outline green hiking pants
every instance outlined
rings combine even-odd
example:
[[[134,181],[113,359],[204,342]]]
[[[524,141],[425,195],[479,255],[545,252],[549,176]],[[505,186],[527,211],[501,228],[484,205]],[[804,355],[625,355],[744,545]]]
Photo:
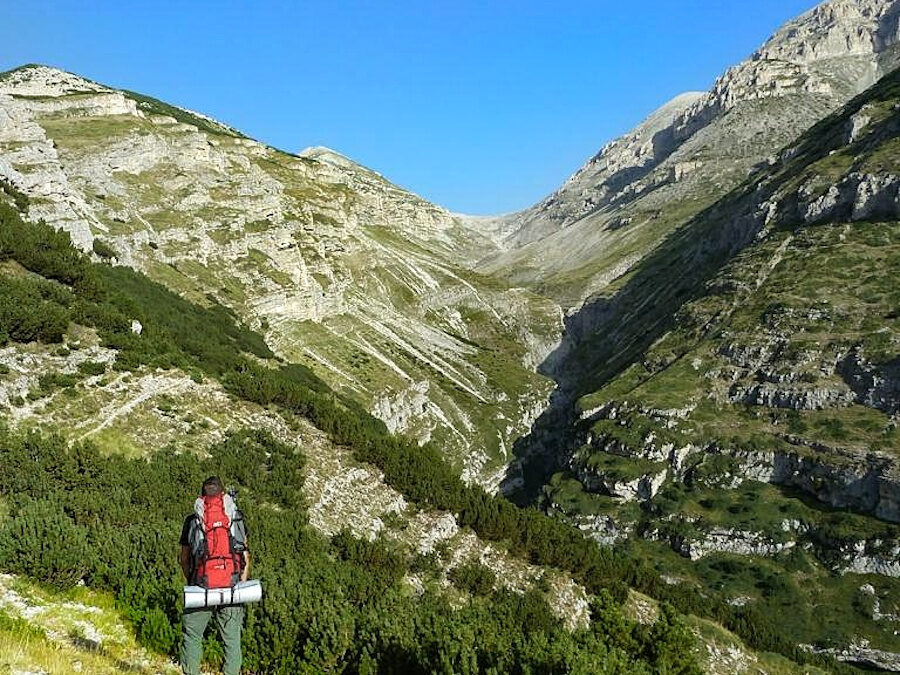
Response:
[[[202,655],[202,637],[210,619],[215,616],[220,636],[224,645],[224,675],[239,675],[242,661],[241,646],[241,635],[244,610],[242,606],[223,606],[211,609],[189,609],[184,611],[183,620],[183,637],[180,656],[182,668],[185,675],[199,675]]]

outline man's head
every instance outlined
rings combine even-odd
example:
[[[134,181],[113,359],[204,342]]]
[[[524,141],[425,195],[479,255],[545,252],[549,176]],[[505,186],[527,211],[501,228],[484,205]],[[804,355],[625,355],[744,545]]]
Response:
[[[204,481],[202,485],[201,494],[204,496],[213,496],[218,495],[224,492],[224,488],[221,479],[217,476],[211,476]]]

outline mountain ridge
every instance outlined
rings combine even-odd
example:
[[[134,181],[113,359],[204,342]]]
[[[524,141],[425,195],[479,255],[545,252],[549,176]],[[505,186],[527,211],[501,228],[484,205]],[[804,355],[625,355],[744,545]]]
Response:
[[[608,144],[556,191],[529,209],[500,219],[493,225],[505,232],[505,250],[484,256],[477,267],[550,295],[572,310],[636,264],[665,234],[737,185],[804,130],[869,86],[899,63],[900,4],[893,0],[833,0],[823,3],[782,27],[746,60],[723,73],[708,92],[674,116],[666,128],[646,139],[640,127]]]
[[[190,298],[205,304],[208,294],[266,333],[270,344],[286,358],[305,363],[360,400],[394,429],[423,441],[438,435],[470,479],[496,484],[515,434],[523,433],[538,413],[549,383],[532,368],[552,346],[562,320],[553,302],[468,268],[466,262],[493,245],[460,219],[330,149],[311,148],[298,155],[283,153],[208,120],[131,92],[114,90],[67,73],[41,67],[26,67],[0,77],[0,175],[31,197],[28,216],[67,231],[82,250],[103,252],[117,262],[138,269]]]
[[[664,574],[679,570],[672,583],[735,589],[735,600],[775,613],[778,601],[746,580],[778,573],[798,607],[809,583],[817,595],[842,594],[840,584],[869,583],[896,602],[900,533],[900,457],[896,414],[900,400],[900,328],[897,324],[900,200],[897,145],[900,132],[900,70],[894,71],[783,149],[771,164],[677,229],[611,289],[569,316],[563,345],[545,366],[559,382],[550,407],[517,448],[525,470],[512,469],[505,485],[513,495],[524,484],[545,508],[575,523],[601,544],[628,541]],[[876,667],[895,670],[899,646],[873,613],[864,631],[885,648]],[[807,619],[810,639],[830,618]],[[828,571],[813,585],[809,569]]]

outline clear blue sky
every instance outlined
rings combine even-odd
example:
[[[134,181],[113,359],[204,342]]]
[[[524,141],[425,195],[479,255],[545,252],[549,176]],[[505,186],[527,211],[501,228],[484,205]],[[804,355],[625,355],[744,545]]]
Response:
[[[386,175],[389,179],[453,210],[471,213],[496,213],[524,208],[548,194],[610,139],[626,131],[661,104],[684,90],[708,90],[718,73],[747,56],[782,23],[814,5],[814,0],[644,0],[640,2],[557,0],[536,1],[474,0],[263,2],[217,0],[177,2],[0,0],[0,71],[31,61],[56,66],[114,86],[135,90],[212,115],[271,145],[294,152],[311,145],[327,145]]]

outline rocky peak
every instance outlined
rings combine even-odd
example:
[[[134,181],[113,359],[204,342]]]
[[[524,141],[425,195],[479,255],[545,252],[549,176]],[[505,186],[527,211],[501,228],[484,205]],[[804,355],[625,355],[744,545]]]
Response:
[[[791,138],[868,87],[895,64],[900,22],[900,0],[831,0],[785,24],[748,59],[726,71],[706,94],[684,94],[663,105],[635,130],[610,143],[583,166],[559,190],[529,210],[499,218],[495,227],[505,235],[505,245],[513,249],[541,239],[591,214],[629,204],[654,188],[673,182],[700,167],[696,158],[703,155],[707,161],[733,152],[734,148],[744,148],[742,166],[746,170],[779,148],[779,143]],[[759,124],[735,121],[718,123],[726,113],[740,106],[756,106],[751,115],[755,121],[771,116],[761,127],[776,127],[781,133],[767,133],[760,144]],[[714,182],[717,172],[707,176],[700,171],[693,182]],[[784,106],[766,101],[782,101],[799,96],[793,105]],[[682,146],[697,139],[686,151]],[[664,201],[671,204],[671,194]]]
[[[718,114],[733,107],[739,102],[795,93],[835,95],[838,89],[850,88],[853,95],[871,86],[884,71],[879,65],[878,56],[897,44],[900,25],[900,0],[833,0],[821,4],[783,26],[745,61],[729,69],[717,80],[709,94],[686,111],[676,124],[683,129],[691,127],[691,118],[702,117],[704,109],[714,108]]]
[[[872,85],[883,72],[879,70],[877,56],[897,42],[900,4],[897,0],[835,0],[821,4],[786,24],[744,62],[730,69],[718,79],[707,98],[695,108],[686,112],[683,126],[690,126],[689,119],[702,114],[703,108],[712,107],[724,112],[742,101],[800,92],[831,95],[837,87],[850,87],[856,93]],[[832,61],[858,60],[854,69]]]
[[[595,164],[603,158],[613,159],[617,153],[615,151],[624,145],[631,143],[634,147],[636,156],[644,156],[661,154],[660,149],[654,140],[659,133],[665,131],[672,123],[675,118],[687,108],[705,96],[705,92],[685,92],[673,98],[651,114],[637,127],[626,135],[607,144],[602,149],[588,164]],[[583,167],[566,182],[572,182],[578,178],[584,169]],[[608,162],[606,167],[615,169],[615,165]]]
[[[497,219],[494,228],[508,247],[522,244],[549,232],[559,223],[566,225],[577,217],[598,207],[600,203],[612,193],[650,171],[672,151],[675,140],[672,130],[675,122],[688,108],[707,97],[705,92],[685,92],[675,97],[656,110],[632,131],[606,144],[599,152],[567,179],[562,188],[547,198],[535,208],[547,221],[548,228],[537,232],[522,225],[531,217],[531,212],[515,213]],[[573,206],[571,192],[578,192],[583,198]],[[589,194],[582,194],[584,185],[596,186],[596,190]]]
[[[328,163],[345,168],[351,168],[358,169],[360,166],[342,154],[330,148],[323,146],[309,146],[297,154],[302,157]]]
[[[27,65],[0,75],[0,93],[22,96],[59,97],[72,94],[85,93],[111,93],[113,90],[81,77],[59,69],[42,65]]]
[[[893,0],[835,0],[821,4],[782,27],[756,52],[751,56],[751,60],[781,60],[804,63],[853,55],[868,55],[880,53],[896,42],[900,17],[900,4]]]

